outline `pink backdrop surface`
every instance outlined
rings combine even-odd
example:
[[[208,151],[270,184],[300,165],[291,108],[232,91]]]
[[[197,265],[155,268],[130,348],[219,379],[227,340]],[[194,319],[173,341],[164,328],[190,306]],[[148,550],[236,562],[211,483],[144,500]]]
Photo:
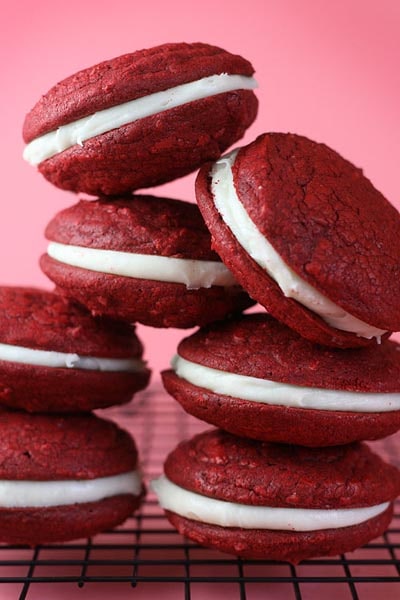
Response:
[[[221,46],[252,60],[260,87],[257,92],[260,102],[259,115],[243,141],[248,142],[264,131],[289,131],[303,134],[328,144],[358,165],[391,202],[400,207],[398,174],[400,150],[399,108],[400,100],[399,40],[400,4],[397,0],[339,0],[329,3],[318,0],[257,0],[218,2],[207,0],[197,3],[174,0],[166,2],[119,0],[70,0],[64,3],[28,0],[4,3],[0,25],[2,92],[0,96],[2,191],[0,207],[0,284],[51,286],[39,269],[38,260],[46,245],[43,234],[45,226],[55,213],[77,201],[73,194],[55,189],[21,158],[23,147],[21,132],[24,116],[42,94],[58,81],[80,69],[120,54],[170,41],[202,41]],[[155,372],[167,366],[177,342],[186,332],[139,327],[139,333],[146,345],[146,356]],[[193,175],[156,189],[155,193],[193,201]]]
[[[23,148],[21,132],[24,116],[42,94],[58,81],[80,69],[120,54],[170,41],[202,41],[221,46],[252,60],[259,84],[258,95],[260,102],[259,117],[242,141],[249,142],[264,131],[290,131],[306,135],[331,146],[358,165],[393,204],[400,208],[399,185],[400,128],[399,123],[400,88],[400,49],[399,42],[400,4],[398,0],[265,0],[191,1],[73,0],[60,3],[53,0],[15,0],[3,3],[0,22],[1,64],[0,125],[1,129],[0,160],[2,172],[2,197],[0,203],[0,284],[52,287],[38,268],[38,258],[45,249],[44,228],[55,213],[77,201],[74,195],[55,189],[20,158]],[[139,327],[139,333],[146,346],[146,356],[155,373],[167,366],[178,342],[186,332]],[[193,175],[159,188],[156,193],[193,201]],[[143,597],[138,590],[121,589],[117,586],[110,592],[119,598]],[[82,598],[102,598],[105,589],[98,587],[79,590]],[[6,583],[0,591],[0,598],[12,598],[11,585],[8,595]],[[42,587],[37,597],[35,587],[28,598],[44,597]],[[59,598],[70,597],[70,587],[59,594]],[[51,586],[46,592],[52,597]],[[170,597],[166,588],[162,593]]]

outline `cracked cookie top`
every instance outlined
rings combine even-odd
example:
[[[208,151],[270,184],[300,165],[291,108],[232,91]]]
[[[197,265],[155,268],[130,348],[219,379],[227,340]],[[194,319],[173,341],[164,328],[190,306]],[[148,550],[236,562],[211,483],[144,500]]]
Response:
[[[224,431],[215,429],[201,433],[189,440],[181,442],[168,456],[165,463],[165,474],[176,485],[197,493],[222,500],[244,504],[302,508],[344,508],[368,506],[394,499],[400,493],[400,473],[396,467],[385,462],[366,445],[362,443],[314,449],[291,445],[276,444],[240,438]]]
[[[269,133],[257,138],[255,142],[241,149],[232,168],[234,184],[239,198],[249,216],[286,264],[305,281],[350,313],[370,324],[376,324],[376,314],[381,314],[382,328],[398,331],[400,324],[400,214],[356,167],[327,146],[295,134]]]
[[[138,457],[136,445],[132,437],[113,422],[99,417],[91,413],[83,415],[70,415],[66,417],[58,415],[36,414],[0,409],[0,480],[40,480],[89,479],[108,476],[136,469]]]
[[[196,198],[204,219],[211,233],[213,247],[244,289],[271,314],[311,341],[335,347],[357,347],[378,344],[394,331],[400,331],[400,214],[356,167],[325,145],[295,134],[265,133],[248,145],[223,156],[215,162],[202,165],[196,180]]]
[[[336,349],[312,343],[278,321],[266,313],[252,313],[217,322],[202,328],[180,341],[178,348],[178,355],[190,362],[213,369],[255,378],[287,383],[296,386],[356,392],[387,393],[400,391],[400,344],[388,339],[379,345],[362,348]],[[236,391],[240,398],[240,390]]]
[[[93,317],[88,310],[72,300],[53,292],[37,288],[26,287],[0,286],[0,343],[39,349],[116,358],[121,357],[142,357],[143,347],[135,332],[134,326],[102,317]]]
[[[210,235],[196,204],[184,201],[147,195],[133,195],[124,197],[102,198],[90,201],[81,200],[76,204],[58,213],[47,226],[45,234],[48,239],[62,243],[84,247],[180,258],[220,261],[216,253],[212,251]]]

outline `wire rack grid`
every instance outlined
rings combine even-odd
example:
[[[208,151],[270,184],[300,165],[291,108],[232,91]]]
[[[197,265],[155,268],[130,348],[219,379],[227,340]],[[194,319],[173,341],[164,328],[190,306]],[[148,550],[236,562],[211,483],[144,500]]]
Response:
[[[119,527],[93,537],[64,544],[41,545],[35,548],[0,546],[0,600],[91,599],[101,600],[107,598],[143,600],[162,594],[164,600],[175,599],[196,600],[229,596],[231,600],[321,600],[373,600],[383,597],[387,600],[400,600],[400,501],[396,501],[394,518],[388,530],[382,537],[351,553],[335,557],[308,560],[295,567],[286,563],[244,560],[195,545],[178,534],[165,518],[152,493],[149,489],[146,499],[140,511]],[[162,389],[160,384],[154,384],[126,406],[102,411],[102,415],[114,419],[135,437],[140,453],[144,475],[147,481],[161,474],[164,457],[181,440],[209,427],[185,413]],[[400,466],[400,439],[397,434],[373,444],[378,452],[388,460]]]

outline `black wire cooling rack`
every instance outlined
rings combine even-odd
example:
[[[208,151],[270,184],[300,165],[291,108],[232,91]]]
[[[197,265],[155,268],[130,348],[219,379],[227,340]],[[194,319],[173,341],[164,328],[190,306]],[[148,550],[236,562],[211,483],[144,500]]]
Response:
[[[181,536],[169,525],[150,490],[142,509],[122,526],[94,537],[65,544],[42,545],[34,549],[0,545],[0,600],[65,600],[102,600],[108,598],[142,600],[162,595],[164,600],[224,598],[229,596],[230,600],[366,600],[400,600],[400,501],[396,502],[394,519],[385,535],[354,552],[332,558],[309,560],[295,567],[285,563],[244,560],[199,547]],[[156,383],[135,398],[131,404],[121,408],[102,411],[103,416],[109,416],[134,435],[139,448],[145,477],[149,480],[161,474],[164,457],[181,440],[209,427],[187,415]],[[383,457],[400,466],[400,438],[399,434],[373,444]]]

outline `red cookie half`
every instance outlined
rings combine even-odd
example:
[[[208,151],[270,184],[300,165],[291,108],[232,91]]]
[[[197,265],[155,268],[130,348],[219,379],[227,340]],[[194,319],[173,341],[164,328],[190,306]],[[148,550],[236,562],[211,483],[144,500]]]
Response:
[[[165,475],[151,484],[172,524],[183,534],[199,544],[247,558],[280,560],[296,563],[311,557],[339,554],[353,550],[382,534],[390,523],[393,501],[400,492],[400,473],[395,467],[384,462],[363,443],[322,449],[313,449],[254,441],[234,436],[220,430],[210,430],[180,444],[169,454],[164,465]]]
[[[147,387],[151,373],[142,360],[143,348],[131,325],[105,318],[93,318],[85,308],[62,296],[51,292],[34,288],[10,287],[0,287],[0,404],[13,408],[19,408],[32,412],[67,412],[86,411],[129,402],[136,392]]]
[[[400,345],[387,339],[380,346],[355,349],[336,349],[313,344],[267,314],[249,314],[201,329],[180,342],[177,355],[173,360],[173,369],[162,372],[164,387],[182,406],[187,412],[202,420],[238,435],[260,440],[297,444],[311,447],[339,445],[359,440],[384,438],[400,429]]]
[[[81,416],[73,415],[66,417],[8,411],[2,409],[0,416],[0,541],[10,544],[34,545],[61,541],[90,536],[120,524],[138,508],[145,492],[138,466],[138,455],[135,443],[130,435],[113,423],[90,414]]]
[[[268,133],[258,137],[255,141],[211,165],[204,165],[196,180],[196,197],[204,218],[212,234],[213,246],[244,289],[273,315],[311,341],[336,347],[355,347],[374,344],[391,331],[400,331],[400,214],[357,168],[326,146],[294,134]]]
[[[63,189],[97,195],[112,195],[152,186],[175,179],[195,170],[207,160],[214,160],[227,148],[240,138],[256,117],[258,104],[253,89],[256,85],[251,64],[245,59],[219,48],[202,43],[174,43],[139,51],[108,60],[79,72],[58,83],[43,96],[26,117],[23,129],[24,142],[28,143],[23,156],[52,183]]]
[[[149,326],[187,328],[208,323],[236,312],[240,312],[254,303],[242,289],[219,258],[211,249],[210,236],[196,204],[171,199],[137,195],[109,200],[83,201],[57,214],[46,228],[46,236],[50,241],[48,253],[41,258],[41,268],[60,290],[87,306],[96,315],[106,315],[132,322],[137,321]]]

